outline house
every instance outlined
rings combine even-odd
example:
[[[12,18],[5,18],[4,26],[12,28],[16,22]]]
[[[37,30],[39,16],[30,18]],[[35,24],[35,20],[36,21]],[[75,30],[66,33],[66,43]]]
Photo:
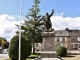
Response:
[[[73,29],[73,30],[72,29],[71,30],[67,28],[65,30],[55,30],[53,32],[54,33],[54,36],[52,37],[53,38],[53,42],[50,42],[53,43],[52,45],[55,45],[53,46],[53,50],[55,50],[57,46],[58,47],[58,46],[63,46],[67,48],[67,50],[80,50],[80,30],[79,29]],[[39,47],[39,50],[41,50],[41,45],[39,43],[40,47]],[[50,43],[49,41],[51,40],[48,41]],[[46,47],[47,47],[47,44]],[[53,37],[54,37],[54,38]]]
[[[80,50],[80,30],[76,29],[72,30],[69,30],[68,28],[64,30],[54,30],[55,35],[54,48],[54,49],[58,46],[64,46],[68,49],[66,50]]]

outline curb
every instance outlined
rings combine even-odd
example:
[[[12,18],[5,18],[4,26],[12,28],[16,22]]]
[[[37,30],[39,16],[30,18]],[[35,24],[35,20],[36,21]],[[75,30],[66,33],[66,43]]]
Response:
[[[41,60],[41,56],[37,57],[39,58],[31,59],[32,60]]]
[[[65,60],[59,56],[56,56],[61,60]]]

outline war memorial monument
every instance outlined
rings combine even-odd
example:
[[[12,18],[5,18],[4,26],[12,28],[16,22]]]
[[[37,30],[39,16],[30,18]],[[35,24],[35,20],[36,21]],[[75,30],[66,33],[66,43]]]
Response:
[[[54,44],[54,36],[55,36],[53,31],[55,30],[53,29],[52,28],[52,24],[50,18],[53,14],[54,12],[54,10],[51,11],[53,12],[49,15],[47,12],[46,14],[43,20],[44,20],[44,31],[42,33],[43,41],[42,46],[41,57],[54,57],[54,52],[53,54],[54,48],[53,50]]]

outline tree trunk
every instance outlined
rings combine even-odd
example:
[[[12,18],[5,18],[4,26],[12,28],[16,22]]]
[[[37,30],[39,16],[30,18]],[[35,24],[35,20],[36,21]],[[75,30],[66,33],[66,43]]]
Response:
[[[33,54],[35,54],[35,43],[33,41]]]

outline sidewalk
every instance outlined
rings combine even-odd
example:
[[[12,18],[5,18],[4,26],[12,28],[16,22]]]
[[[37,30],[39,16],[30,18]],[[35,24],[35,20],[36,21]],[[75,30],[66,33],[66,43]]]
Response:
[[[58,58],[43,58],[40,60],[61,60]]]

